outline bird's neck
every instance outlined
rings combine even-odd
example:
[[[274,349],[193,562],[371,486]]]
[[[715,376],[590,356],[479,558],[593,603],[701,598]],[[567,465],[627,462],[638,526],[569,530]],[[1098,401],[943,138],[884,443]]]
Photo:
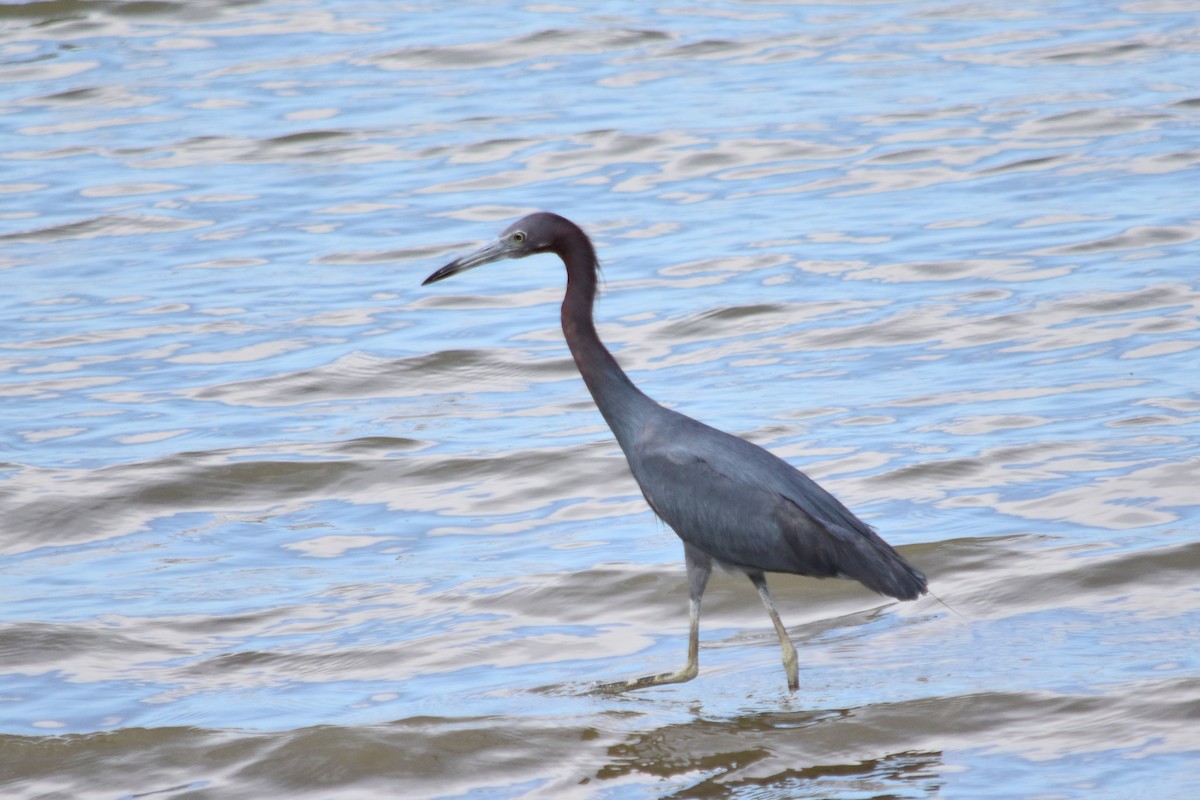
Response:
[[[593,307],[597,289],[597,263],[594,249],[585,237],[580,241],[569,243],[565,252],[559,253],[567,267],[568,277],[567,288],[561,310],[561,318],[564,335],[577,367],[597,406],[623,449],[628,452],[627,444],[632,442],[642,416],[639,410],[654,403],[634,385],[599,338],[594,322]]]

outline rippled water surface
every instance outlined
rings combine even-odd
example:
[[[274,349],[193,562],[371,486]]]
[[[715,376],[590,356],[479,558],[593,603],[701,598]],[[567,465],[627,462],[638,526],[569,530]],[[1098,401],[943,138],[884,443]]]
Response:
[[[665,3],[110,2],[53,0],[0,6],[0,792],[5,798],[641,798],[1192,797],[1200,780],[1200,364],[1200,175],[1200,5],[1194,2],[763,2]],[[679,540],[651,516],[576,371],[557,328],[563,269],[551,256],[495,265],[424,289],[427,273],[538,207],[572,216],[594,236],[606,269],[599,330],[638,385],[666,404],[768,447],[819,478],[929,575],[937,599],[898,604],[853,584],[775,575],[771,585],[801,657],[801,691],[787,693],[774,632],[747,580],[716,574],[707,593],[698,679],[616,698],[584,693],[588,682],[676,669],[686,653],[686,591]]]

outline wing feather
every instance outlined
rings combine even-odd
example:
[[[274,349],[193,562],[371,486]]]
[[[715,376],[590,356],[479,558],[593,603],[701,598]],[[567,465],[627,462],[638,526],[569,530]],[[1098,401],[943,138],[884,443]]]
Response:
[[[683,417],[687,424],[645,435],[629,463],[650,506],[683,540],[728,566],[751,572],[784,572],[817,577],[844,577],[857,579],[876,592],[905,599],[924,593],[926,580],[870,528],[807,476],[758,446]]]

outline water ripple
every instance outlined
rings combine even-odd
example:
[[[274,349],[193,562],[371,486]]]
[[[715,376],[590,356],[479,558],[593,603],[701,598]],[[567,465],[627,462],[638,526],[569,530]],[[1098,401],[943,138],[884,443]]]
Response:
[[[1197,31],[1194,4],[1169,0],[1094,4],[880,3],[561,6],[81,2],[0,5],[1,274],[0,313],[0,587],[0,792],[6,797],[528,797],[1191,796],[1200,708],[1196,525],[1200,476],[1195,204]],[[622,698],[586,694],[590,682],[677,668],[687,640],[686,590],[677,537],[654,519],[579,379],[558,327],[563,268],[548,256],[488,267],[428,290],[420,280],[520,215],[542,207],[583,222],[605,262],[598,329],[637,384],[661,402],[771,448],[829,486],[928,574],[940,600],[892,604],[847,583],[772,576],[772,589],[802,657],[801,691],[785,692],[774,633],[745,579],[716,574],[706,598],[698,680]]]

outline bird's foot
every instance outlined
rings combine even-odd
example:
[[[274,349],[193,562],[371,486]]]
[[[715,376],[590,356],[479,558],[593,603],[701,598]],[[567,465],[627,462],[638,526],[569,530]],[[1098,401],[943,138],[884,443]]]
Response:
[[[783,657],[783,662],[787,679],[788,690],[794,692],[798,690],[799,683],[798,678],[798,657],[795,649],[787,639],[788,646],[784,648]]]
[[[698,673],[698,667],[690,664],[673,673],[665,673],[621,681],[600,683],[594,684],[591,689],[591,693],[604,693],[609,694],[656,686],[682,683],[692,680]]]

